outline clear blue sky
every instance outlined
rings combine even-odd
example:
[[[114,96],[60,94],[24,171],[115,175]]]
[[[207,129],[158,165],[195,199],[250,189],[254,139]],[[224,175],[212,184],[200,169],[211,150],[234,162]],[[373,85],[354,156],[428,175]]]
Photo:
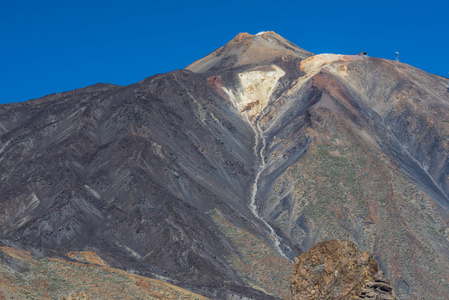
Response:
[[[447,78],[449,70],[449,0],[403,1],[380,0],[302,1],[243,1],[154,1],[132,0],[121,1],[77,0],[39,1],[5,0],[0,2],[0,103],[16,102],[83,87],[101,82],[123,85],[134,83],[152,75],[183,68],[192,62],[203,57],[226,43],[240,32],[256,33],[260,31],[272,30],[301,47],[315,53],[337,53],[350,54],[366,51],[372,56],[393,59],[395,51],[400,52],[400,61]]]

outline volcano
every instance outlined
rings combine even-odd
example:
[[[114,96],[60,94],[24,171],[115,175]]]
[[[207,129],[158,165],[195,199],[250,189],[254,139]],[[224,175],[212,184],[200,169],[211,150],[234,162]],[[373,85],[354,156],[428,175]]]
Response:
[[[335,239],[347,239],[373,254],[380,268],[390,280],[398,298],[445,298],[449,292],[449,96],[446,86],[447,79],[395,61],[357,55],[313,54],[295,45],[273,32],[263,32],[256,35],[241,33],[221,48],[181,70],[153,76],[128,86],[101,84],[20,103],[0,105],[0,245],[26,250],[38,257],[65,257],[69,251],[93,251],[110,266],[171,283],[204,296],[219,299],[289,299],[289,287],[294,258],[320,242]]]

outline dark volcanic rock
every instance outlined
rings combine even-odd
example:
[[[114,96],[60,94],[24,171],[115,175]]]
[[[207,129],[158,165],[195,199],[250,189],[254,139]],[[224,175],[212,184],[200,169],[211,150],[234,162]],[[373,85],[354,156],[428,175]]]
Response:
[[[129,87],[92,87],[19,104],[1,106],[0,123],[7,131],[2,134],[1,170],[2,174],[1,188],[2,194],[0,225],[3,244],[43,249],[45,253],[62,255],[69,250],[94,249],[112,265],[145,275],[166,277],[200,291],[222,297],[227,292],[262,297],[260,292],[245,288],[225,258],[234,251],[232,246],[204,212],[217,207],[226,213],[235,223],[258,235],[262,234],[245,202],[253,176],[252,130],[237,114],[222,103],[219,97],[201,77],[189,71],[182,70],[150,78]]]

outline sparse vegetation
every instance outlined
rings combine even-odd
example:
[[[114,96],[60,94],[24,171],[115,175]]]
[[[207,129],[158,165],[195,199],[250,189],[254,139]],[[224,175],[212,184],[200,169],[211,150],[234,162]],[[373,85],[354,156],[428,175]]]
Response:
[[[131,274],[121,270],[103,266],[72,262],[54,258],[36,258],[22,251],[8,247],[1,247],[0,250],[10,255],[20,264],[27,264],[28,270],[21,272],[15,270],[4,264],[0,264],[0,296],[11,297],[22,299],[61,299],[70,295],[85,293],[91,299],[202,299],[206,298],[161,281]],[[84,256],[80,255],[80,259]]]
[[[255,236],[236,226],[229,222],[219,210],[215,210],[210,215],[220,229],[234,244],[239,254],[233,254],[227,258],[230,263],[237,272],[239,276],[247,285],[266,292],[266,293],[280,297],[284,299],[290,299],[289,283],[293,265],[290,262],[275,251],[266,243]]]
[[[432,250],[435,243],[445,238],[441,230],[445,223],[434,208],[430,198],[406,177],[377,149],[363,143],[352,135],[333,136],[326,133],[320,133],[321,137],[328,136],[329,138],[316,141],[310,146],[305,156],[278,179],[269,197],[274,199],[282,197],[277,191],[292,190],[291,195],[295,204],[292,211],[281,212],[276,220],[282,228],[291,228],[291,236],[306,249],[311,246],[309,237],[314,236],[313,243],[333,239],[346,239],[355,243],[364,251],[377,251],[376,255],[382,258],[382,263],[390,268],[392,282],[397,285],[404,275],[414,279],[416,272],[422,272],[425,276],[443,278],[448,265],[442,253]],[[436,290],[444,290],[437,280],[431,286]],[[292,216],[290,220],[286,219],[288,215]],[[418,282],[409,282],[411,286]]]

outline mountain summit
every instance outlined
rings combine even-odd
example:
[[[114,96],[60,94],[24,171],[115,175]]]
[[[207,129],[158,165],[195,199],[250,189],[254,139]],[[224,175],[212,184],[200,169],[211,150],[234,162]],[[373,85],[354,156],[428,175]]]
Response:
[[[2,245],[29,251],[37,256],[63,256],[70,251],[93,251],[110,266],[173,283],[201,295],[221,299],[277,299],[290,297],[289,283],[295,257],[323,241],[342,238],[373,254],[379,267],[390,280],[398,298],[444,298],[449,292],[449,119],[449,99],[444,79],[399,62],[355,55],[311,54],[272,32],[256,34],[241,33],[224,46],[184,69],[150,77],[130,86],[96,85],[25,102],[0,106],[0,211],[0,237]]]
[[[298,47],[272,31],[258,33],[254,36],[247,33],[240,33],[224,46],[216,50],[202,59],[198,60],[185,68],[197,73],[203,73],[210,70],[221,70],[225,68],[237,67],[254,64],[258,65],[263,64],[269,64],[281,59],[285,60],[295,58],[304,59],[314,54]]]

